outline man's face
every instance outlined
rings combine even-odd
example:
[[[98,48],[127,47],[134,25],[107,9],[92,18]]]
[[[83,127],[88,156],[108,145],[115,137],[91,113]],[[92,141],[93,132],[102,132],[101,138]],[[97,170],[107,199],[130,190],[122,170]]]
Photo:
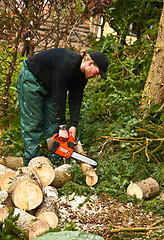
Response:
[[[89,62],[88,63],[88,64],[85,69],[85,75],[86,79],[95,78],[96,78],[100,75],[98,66],[96,65],[91,61]]]

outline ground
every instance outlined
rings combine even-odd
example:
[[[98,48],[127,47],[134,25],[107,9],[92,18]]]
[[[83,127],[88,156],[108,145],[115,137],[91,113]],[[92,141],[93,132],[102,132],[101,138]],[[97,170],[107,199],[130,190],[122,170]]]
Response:
[[[81,197],[73,194],[68,197],[63,197],[60,199],[59,218],[59,226],[62,228],[66,227],[67,224],[74,229],[96,234],[105,238],[103,239],[150,239],[159,240],[163,239],[164,233],[164,226],[161,230],[161,224],[163,224],[164,219],[160,216],[155,215],[151,212],[147,213],[142,209],[142,205],[140,204],[133,205],[132,202],[126,203],[119,203],[116,199],[112,200],[108,196],[106,199],[101,197],[93,196],[86,202],[87,197]],[[124,232],[120,230],[116,233],[112,233],[110,232],[121,228],[130,228],[131,230],[128,232]],[[158,227],[158,230],[152,229],[154,230],[144,231],[145,227],[146,228],[150,226]],[[132,232],[132,228],[139,228],[140,230]]]

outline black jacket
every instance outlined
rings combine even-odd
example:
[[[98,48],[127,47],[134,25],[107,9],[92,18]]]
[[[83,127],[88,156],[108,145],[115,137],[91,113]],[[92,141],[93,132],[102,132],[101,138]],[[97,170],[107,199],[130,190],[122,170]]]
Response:
[[[87,83],[87,79],[85,78],[85,74],[80,71],[80,66],[82,61],[82,57],[78,54],[72,51],[62,48],[55,48],[57,49],[52,49],[41,52],[31,57],[27,61],[28,69],[32,72],[39,82],[43,83],[46,88],[52,91],[52,99],[54,103],[55,111],[56,116],[58,123],[62,125],[66,123],[65,120],[65,110],[67,94],[67,91],[69,91],[69,106],[71,122],[71,126],[77,126],[79,120],[80,110],[81,105],[83,96],[83,91]]]

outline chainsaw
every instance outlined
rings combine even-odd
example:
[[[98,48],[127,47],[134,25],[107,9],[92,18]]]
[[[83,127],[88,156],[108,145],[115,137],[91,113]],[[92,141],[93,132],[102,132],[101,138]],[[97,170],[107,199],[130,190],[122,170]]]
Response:
[[[58,132],[51,137],[47,139],[47,146],[51,153],[54,153],[59,155],[63,157],[69,159],[67,158],[71,158],[70,157],[75,159],[76,160],[86,163],[91,164],[89,165],[96,166],[97,164],[97,162],[83,155],[76,152],[75,153],[73,148],[77,145],[77,141],[75,141],[75,138],[71,136],[67,137],[69,138],[65,140],[62,140],[60,137],[59,139]]]

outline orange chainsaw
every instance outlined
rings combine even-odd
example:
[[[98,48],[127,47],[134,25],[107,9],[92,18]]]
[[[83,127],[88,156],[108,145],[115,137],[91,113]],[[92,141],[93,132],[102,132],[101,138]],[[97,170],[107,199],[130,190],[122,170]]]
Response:
[[[71,136],[67,137],[69,138],[65,140],[63,140],[58,137],[58,133],[57,133],[52,136],[52,137],[47,139],[47,146],[51,153],[55,153],[67,159],[71,157],[79,161],[90,164],[90,165],[95,166],[97,165],[97,162],[83,155],[76,152],[75,153],[73,147],[77,145],[76,141],[75,143],[75,138]]]

